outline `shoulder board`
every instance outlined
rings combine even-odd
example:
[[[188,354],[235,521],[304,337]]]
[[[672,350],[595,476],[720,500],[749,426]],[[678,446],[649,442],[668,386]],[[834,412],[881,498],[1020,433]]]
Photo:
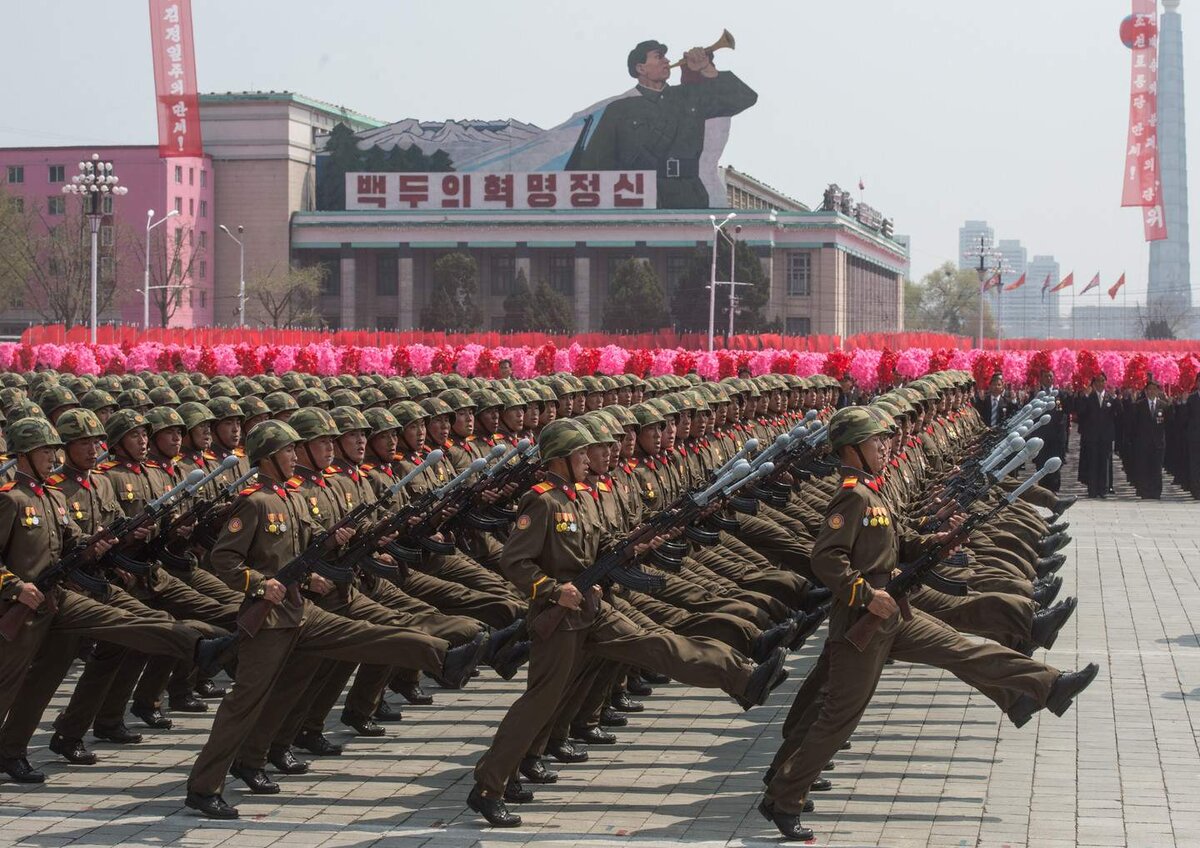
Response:
[[[201,455],[204,459],[216,461],[219,458],[211,451],[203,451]]]
[[[264,484],[260,482],[257,482],[245,488],[239,492],[239,496],[248,496],[262,489]]]
[[[297,489],[301,486],[303,482],[303,478],[297,475],[293,476],[286,481],[286,485],[291,488]]]
[[[590,488],[588,484],[581,482],[576,482],[575,487],[576,491],[590,491]]]
[[[45,479],[45,484],[53,486],[65,481],[65,474],[57,473],[49,476]]]
[[[147,467],[156,468],[160,469],[164,467],[158,460],[148,459],[144,461],[143,465]]]
[[[605,492],[611,492],[612,490],[610,485],[603,481],[598,481],[597,487],[600,491]]]
[[[544,481],[531,486],[531,490],[540,494],[548,492],[554,489],[555,487],[552,483]]]
[[[339,470],[337,467],[331,465],[323,469],[323,473],[328,476],[333,476],[337,474]]]
[[[121,465],[120,461],[112,460],[106,460],[97,466],[96,470],[101,471],[106,471]]]
[[[841,487],[846,489],[853,488],[857,485],[858,481],[858,477],[852,476],[844,479]]]
[[[478,440],[477,439],[477,437],[473,434],[472,434],[465,437],[465,441],[469,442]]]
[[[365,472],[374,469],[377,465],[374,463],[365,462],[359,466],[360,470]]]
[[[240,445],[234,448],[232,452],[235,456],[236,455],[241,458],[246,456],[245,448]]]
[[[16,487],[17,484],[16,481],[10,481],[0,486],[0,493],[9,491]]]

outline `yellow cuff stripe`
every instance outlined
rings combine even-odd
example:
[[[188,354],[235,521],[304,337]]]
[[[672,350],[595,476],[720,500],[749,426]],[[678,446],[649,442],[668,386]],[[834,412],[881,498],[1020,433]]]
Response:
[[[549,579],[548,576],[543,576],[533,583],[531,594],[531,600],[536,599],[536,597],[538,586]]]
[[[250,582],[250,571],[248,568],[245,572],[245,584],[244,593],[248,594],[249,590]]]
[[[859,584],[863,583],[864,579],[860,577],[852,585],[852,589],[850,598],[847,605],[853,607],[857,594]]]

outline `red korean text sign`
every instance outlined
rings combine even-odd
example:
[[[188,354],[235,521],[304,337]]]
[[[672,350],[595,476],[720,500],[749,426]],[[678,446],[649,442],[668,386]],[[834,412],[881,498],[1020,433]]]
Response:
[[[346,210],[474,209],[493,210],[588,209],[628,209],[657,208],[656,173],[652,171],[573,171],[551,172],[354,173],[346,173]]]
[[[1146,241],[1167,238],[1161,195],[1162,191],[1159,169],[1159,146],[1157,101],[1158,89],[1158,29],[1157,0],[1132,0],[1132,15],[1122,24],[1121,37],[1131,52],[1130,114],[1122,198],[1122,206],[1142,206]]]
[[[201,156],[203,151],[200,122],[192,27],[191,0],[150,0],[149,5],[159,133],[159,156],[164,157]]]

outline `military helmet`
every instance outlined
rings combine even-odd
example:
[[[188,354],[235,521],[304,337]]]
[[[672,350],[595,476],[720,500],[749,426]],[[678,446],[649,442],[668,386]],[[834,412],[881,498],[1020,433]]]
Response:
[[[274,391],[266,396],[264,402],[273,416],[289,410],[297,410],[301,407],[293,396],[284,391]]]
[[[576,419],[577,423],[587,430],[591,437],[591,445],[605,445],[620,441],[623,436],[623,430],[614,429],[608,417],[598,412],[594,412]]]
[[[169,407],[159,406],[147,412],[145,416],[150,428],[150,432],[152,436],[163,430],[173,427],[178,427],[186,431],[186,425],[183,419],[177,411]]]
[[[429,393],[439,393],[449,388],[441,374],[431,373],[418,379],[427,387]]]
[[[262,396],[265,392],[262,386],[257,381],[243,377],[235,380],[234,384],[238,391],[240,397],[243,398],[253,396]]]
[[[887,433],[890,428],[881,411],[861,406],[849,406],[838,410],[832,415],[828,423],[828,429],[831,446],[836,450],[846,446],[857,445],[876,435]]]
[[[466,378],[462,375],[456,372],[452,372],[442,376],[443,381],[448,389],[456,388],[461,389],[467,386]]]
[[[367,386],[359,390],[358,394],[363,408],[378,406],[387,402],[388,398],[382,391],[374,386]]]
[[[295,372],[285,372],[280,379],[283,389],[288,392],[298,392],[302,391],[307,387],[302,376]]]
[[[361,411],[351,406],[337,406],[330,412],[343,435],[358,430],[370,432],[371,426]]]
[[[475,404],[470,394],[462,389],[452,388],[445,391],[438,395],[438,399],[447,405],[452,412],[457,412],[464,409],[475,409]]]
[[[177,411],[187,432],[203,423],[211,423],[217,420],[208,407],[199,402],[189,401],[179,405]]]
[[[8,412],[8,418],[11,420],[17,420],[27,417],[32,417],[45,418],[45,413],[39,405],[28,399],[22,399],[11,408]]]
[[[318,406],[333,406],[333,401],[329,394],[320,388],[309,388],[300,392],[297,397],[297,402],[301,407]]]
[[[633,406],[632,410],[639,428],[652,425],[665,425],[666,419],[661,410],[647,401]]]
[[[365,411],[364,416],[370,427],[370,436],[374,436],[401,428],[400,423],[392,413],[386,409],[376,407]]]
[[[62,447],[63,443],[58,432],[46,419],[38,417],[24,417],[12,422],[7,431],[7,438],[10,451],[16,454],[24,454],[43,447]]]
[[[159,386],[149,391],[148,396],[155,405],[161,407],[166,406],[175,407],[179,405],[181,401],[176,392],[168,386]]]
[[[27,394],[24,389],[14,386],[10,386],[0,390],[0,407],[7,409],[11,409],[18,403],[27,399]]]
[[[66,407],[79,406],[78,400],[73,392],[64,385],[55,384],[47,387],[37,396],[36,401],[48,415],[59,409]]]
[[[446,402],[437,397],[431,397],[423,400],[419,403],[430,417],[441,416],[443,415],[453,417],[456,412]]]
[[[500,400],[500,404],[503,409],[524,408],[527,404],[525,398],[517,391],[513,389],[504,389],[495,393]]]
[[[136,410],[126,408],[114,412],[105,423],[105,428],[109,445],[114,446],[120,443],[123,438],[131,432],[142,427],[149,428],[149,423],[144,415]]]
[[[211,400],[211,395],[205,387],[196,385],[190,385],[178,390],[177,394],[181,402],[194,402],[205,403]]]
[[[244,419],[245,416],[238,401],[232,398],[223,396],[221,397],[214,397],[208,401],[207,406],[214,417],[214,420],[218,421],[230,418]]]
[[[301,441],[299,434],[289,424],[273,419],[268,419],[253,427],[246,438],[245,446],[249,461],[253,464],[258,464],[288,446]]]
[[[361,408],[362,404],[362,400],[357,391],[347,388],[341,388],[330,391],[330,398],[335,406],[349,406],[355,408]]]
[[[0,382],[6,387],[24,388],[28,383],[22,375],[11,372],[0,375]]]
[[[543,462],[568,456],[576,450],[587,447],[593,443],[591,434],[573,419],[556,419],[545,426],[538,437],[539,456]]]
[[[58,419],[56,429],[63,442],[68,442],[78,439],[105,439],[107,434],[99,419],[93,411],[85,408],[66,410]]]
[[[429,415],[421,405],[414,401],[409,400],[402,401],[392,406],[389,411],[392,413],[401,428],[406,427],[413,422],[419,420],[428,418]]]
[[[109,407],[116,408],[117,404],[115,398],[108,392],[102,389],[96,388],[84,394],[80,400],[81,407],[90,411],[96,412]]]
[[[497,393],[489,389],[480,389],[471,393],[470,397],[477,412],[481,412],[487,409],[498,407],[502,407],[503,403]]]
[[[387,399],[389,401],[395,401],[409,398],[409,391],[400,378],[391,378],[380,384],[379,389]]]
[[[273,414],[273,410],[268,406],[264,400],[256,395],[249,395],[242,398],[238,402],[238,406],[242,411],[244,418],[250,418],[262,415],[269,415]]]
[[[306,407],[295,412],[287,422],[295,431],[302,441],[308,441],[327,436],[336,437],[342,434],[332,414],[328,411],[319,407]]]
[[[604,407],[601,411],[608,413],[610,417],[616,421],[622,428],[630,426],[638,426],[637,418],[631,408],[618,404],[608,406]]]
[[[157,388],[167,386],[168,384],[165,377],[161,374],[155,372],[146,371],[139,373],[147,391]]]

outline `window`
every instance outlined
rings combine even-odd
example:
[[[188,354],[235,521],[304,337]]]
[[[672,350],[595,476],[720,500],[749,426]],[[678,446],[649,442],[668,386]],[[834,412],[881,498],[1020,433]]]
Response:
[[[192,247],[193,241],[194,231],[190,229],[187,232],[187,239],[189,247]]]
[[[497,296],[508,296],[514,292],[516,276],[515,265],[515,255],[508,253],[499,253],[491,255],[490,280],[491,294]]]
[[[99,261],[99,271],[100,277],[107,280],[112,278],[113,274],[113,265],[112,258],[108,256],[102,256]]]
[[[811,253],[792,252],[788,254],[787,267],[787,296],[811,296]]]
[[[183,170],[182,165],[175,165],[174,168],[174,182],[177,184],[182,184]]]
[[[679,285],[686,273],[690,260],[690,254],[670,254],[666,260],[666,294],[670,295]]]
[[[207,218],[207,201],[201,200],[199,204],[199,217],[203,218]]]
[[[788,335],[801,336],[806,336],[811,334],[811,319],[808,317],[788,317],[786,320],[786,332]]]
[[[188,307],[191,308],[193,305],[193,289],[189,288],[187,292]]]
[[[12,197],[10,198],[11,208],[16,212],[21,214],[24,210],[24,198],[20,197]]]
[[[182,244],[183,234],[183,228],[178,228],[174,230],[174,239],[175,247],[178,252]]]
[[[188,203],[188,215],[194,217],[195,215],[195,201],[193,198],[189,198]]]
[[[574,256],[569,254],[559,254],[549,257],[549,266],[548,281],[551,288],[557,292],[569,296],[574,294],[574,285],[575,265]]]
[[[206,169],[200,169],[200,187],[206,187],[207,183],[207,173]]]
[[[105,225],[100,228],[100,245],[107,247],[111,247],[113,243],[113,227],[110,225]]]
[[[205,250],[207,247],[207,231],[200,231],[199,236],[199,242],[198,246],[199,250]]]
[[[376,260],[376,295],[392,297],[398,295],[398,257],[395,252],[387,251],[378,254]]]
[[[339,295],[341,290],[340,281],[340,272],[341,264],[338,258],[323,259],[318,263],[324,267],[325,272],[319,290],[320,294],[326,296]]]
[[[102,197],[101,210],[103,214],[110,215],[113,213],[113,199],[112,195],[106,195]]]
[[[200,307],[205,309],[207,298],[207,291],[204,289],[200,289]]]
[[[8,166],[7,171],[7,182],[10,184],[19,184],[24,183],[24,170],[23,166]]]
[[[188,172],[188,182],[189,186],[194,185],[195,175],[195,167],[189,167]]]
[[[183,209],[182,198],[180,197],[174,197],[174,208],[177,213],[182,214]]]
[[[205,280],[207,277],[207,265],[206,261],[201,260],[198,264],[198,278],[201,280]]]
[[[48,168],[48,177],[50,183],[61,183],[65,182],[65,166],[61,165],[50,165]]]
[[[61,195],[51,196],[47,198],[47,211],[49,215],[61,215],[65,214],[65,197]]]

